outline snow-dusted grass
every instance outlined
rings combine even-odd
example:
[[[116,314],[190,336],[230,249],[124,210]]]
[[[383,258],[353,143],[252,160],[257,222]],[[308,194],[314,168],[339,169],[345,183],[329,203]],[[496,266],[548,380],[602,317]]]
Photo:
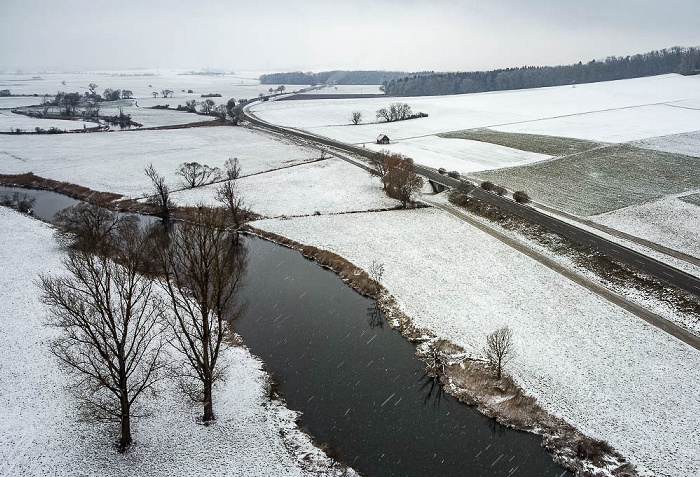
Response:
[[[700,242],[698,234],[700,233],[700,206],[681,200],[675,196],[669,196],[655,201],[636,206],[632,206],[595,216],[590,217],[591,220],[638,237],[687,253],[696,257],[700,257]]]
[[[366,270],[377,259],[386,265],[384,284],[415,323],[478,354],[484,345],[486,334],[505,324],[513,330],[517,355],[510,368],[517,381],[549,410],[591,436],[607,440],[642,471],[666,476],[696,475],[700,438],[696,432],[700,405],[700,355],[691,348],[481,232],[438,210],[419,210],[259,221],[254,226],[339,254]]]
[[[143,170],[150,162],[173,188],[181,187],[179,177],[175,173],[181,163],[194,161],[214,167],[221,167],[228,158],[239,157],[243,174],[250,174],[317,157],[317,151],[272,139],[268,136],[242,128],[222,126],[156,131],[131,131],[104,133],[27,136],[3,136],[0,140],[0,174],[14,174],[32,172],[42,177],[69,182],[101,191],[113,192],[133,197],[138,197],[150,191],[151,185]]]
[[[231,348],[222,355],[227,366],[227,381],[215,391],[215,408],[218,419],[214,426],[206,427],[195,423],[200,407],[192,407],[179,399],[172,385],[164,384],[161,396],[153,402],[153,415],[137,422],[132,428],[135,444],[126,455],[119,455],[112,446],[119,426],[99,425],[77,421],[75,404],[47,344],[55,331],[43,325],[49,312],[38,300],[39,290],[34,283],[39,273],[57,273],[61,270],[60,253],[52,236],[53,230],[42,223],[0,207],[0,256],[4,270],[0,277],[0,334],[3,344],[0,348],[0,475],[141,475],[145,476],[208,475],[302,476],[310,474],[301,470],[296,459],[289,454],[284,443],[300,448],[299,455],[310,452],[314,461],[319,455],[306,436],[295,430],[294,413],[276,403],[268,404],[264,394],[265,375],[259,362],[244,348]]]
[[[656,150],[673,153],[682,154],[695,157],[700,157],[700,131],[694,131],[694,132],[664,136],[637,141],[632,144],[638,147]]]
[[[480,178],[504,185],[514,190],[525,190],[533,200],[551,205],[577,215],[594,215],[654,200],[669,194],[678,194],[700,188],[700,161],[691,157],[635,147],[624,144],[593,149],[583,153],[548,161],[512,168],[480,172],[474,175]]]
[[[253,211],[264,216],[297,215],[307,215],[319,212],[324,214],[351,211],[392,208],[397,206],[400,202],[389,198],[383,193],[379,180],[372,177],[365,171],[339,159],[332,158],[326,160],[265,173],[239,179],[239,188],[247,206]],[[173,194],[173,200],[180,205],[196,205],[202,203],[209,205],[221,205],[215,201],[215,192],[219,185],[212,185],[204,187],[185,190]]]
[[[376,150],[384,150],[400,153],[408,157],[414,158],[420,157],[420,164],[438,169],[442,167],[448,170],[455,170],[461,173],[517,166],[545,160],[552,156],[534,153],[483,142],[460,139],[448,139],[435,136],[427,136],[413,139],[399,140],[387,145],[380,145],[368,142],[367,147]]]
[[[645,78],[578,85],[574,88],[565,86],[557,87],[448,96],[424,97],[269,102],[256,105],[251,109],[261,118],[272,123],[310,130],[315,133],[350,143],[372,142],[381,132],[393,139],[403,139],[466,129],[512,125],[524,132],[536,133],[540,120],[597,111],[613,110],[660,103],[669,103],[700,98],[700,78],[672,74]],[[545,134],[605,141],[609,138],[625,140],[698,130],[693,125],[700,121],[700,111],[663,106],[610,112],[610,121],[606,120],[606,113],[581,116],[581,123],[575,123],[577,117],[563,120],[566,126],[559,127],[556,120]],[[365,122],[375,122],[375,111],[395,101],[407,102],[413,110],[428,113],[430,117],[400,122],[349,126],[352,111],[361,111]],[[653,123],[653,114],[663,115],[663,123],[659,118]],[[629,125],[622,121],[633,121]]]

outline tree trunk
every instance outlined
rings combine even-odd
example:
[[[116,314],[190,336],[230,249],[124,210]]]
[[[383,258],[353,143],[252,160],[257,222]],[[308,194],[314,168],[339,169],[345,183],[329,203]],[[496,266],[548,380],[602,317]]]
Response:
[[[204,383],[204,410],[203,421],[206,423],[214,420],[213,406],[212,397],[212,385],[211,380],[207,379]]]
[[[121,403],[121,434],[118,447],[120,452],[125,452],[127,448],[131,445],[132,441],[131,431],[130,426],[130,410],[127,398],[122,396]]]

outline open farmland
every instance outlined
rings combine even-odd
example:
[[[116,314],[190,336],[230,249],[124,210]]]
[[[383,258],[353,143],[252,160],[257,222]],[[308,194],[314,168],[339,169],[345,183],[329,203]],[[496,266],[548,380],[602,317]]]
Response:
[[[132,197],[139,197],[150,191],[151,183],[142,171],[151,162],[172,188],[180,188],[180,178],[175,174],[180,164],[194,161],[214,167],[221,167],[228,158],[239,157],[243,174],[250,174],[318,158],[318,151],[293,144],[281,142],[264,135],[239,127],[220,126],[156,131],[138,131],[83,134],[5,136],[0,143],[0,174],[19,174],[32,172],[39,176],[73,183],[96,190],[112,192]]]
[[[700,193],[695,193],[697,194],[691,194],[679,197],[679,199],[687,203],[696,205],[700,206]]]
[[[638,147],[691,156],[700,158],[700,131],[693,131],[695,132],[677,134],[646,139],[634,142],[633,144]]]
[[[621,144],[597,149],[571,156],[519,167],[480,172],[475,175],[481,179],[504,185],[515,190],[519,189],[528,191],[532,199],[557,207],[577,215],[594,215],[642,203],[671,194],[677,194],[700,187],[700,161],[692,157],[637,148],[630,145]]]
[[[393,208],[399,205],[398,201],[389,198],[383,193],[379,180],[371,176],[365,171],[339,159],[333,158],[325,160],[241,178],[236,182],[247,205],[253,212],[270,217],[285,215],[310,215],[318,212],[324,214],[376,209]],[[218,184],[192,189],[183,190],[173,194],[173,200],[180,205],[196,205],[201,203],[213,206],[221,205],[214,199]]]

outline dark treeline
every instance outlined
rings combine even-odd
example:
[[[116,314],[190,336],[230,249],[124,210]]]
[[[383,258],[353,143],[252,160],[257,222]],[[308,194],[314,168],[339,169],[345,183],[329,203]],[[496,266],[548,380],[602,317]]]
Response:
[[[531,67],[511,68],[480,72],[440,73],[420,76],[416,75],[390,80],[385,86],[386,95],[400,96],[443,95],[566,85],[578,83],[588,83],[642,77],[671,73],[700,74],[700,48],[694,47],[690,48],[674,47],[626,57],[609,57],[602,61],[593,60],[585,64],[581,62],[572,65],[548,67]]]
[[[316,73],[310,72],[293,72],[268,74],[259,76],[262,84],[291,84],[298,85],[334,84],[381,85],[396,79],[406,77],[410,73],[402,72],[380,71],[340,71],[336,70]]]

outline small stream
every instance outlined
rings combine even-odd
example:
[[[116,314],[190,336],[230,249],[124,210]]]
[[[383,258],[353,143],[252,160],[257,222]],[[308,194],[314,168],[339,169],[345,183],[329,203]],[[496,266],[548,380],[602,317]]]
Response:
[[[366,476],[572,476],[553,461],[551,455],[541,448],[539,436],[507,428],[442,392],[442,388],[424,376],[424,364],[415,354],[415,347],[384,321],[373,300],[359,295],[332,272],[305,258],[298,252],[258,238],[245,236],[250,258],[246,285],[240,295],[248,304],[246,312],[234,325],[251,351],[262,359],[279,382],[288,407],[301,412],[300,426],[307,428],[317,443],[327,443],[340,449],[344,461]],[[0,196],[17,192],[35,197],[34,214],[50,222],[56,212],[79,202],[53,192],[0,187]]]

